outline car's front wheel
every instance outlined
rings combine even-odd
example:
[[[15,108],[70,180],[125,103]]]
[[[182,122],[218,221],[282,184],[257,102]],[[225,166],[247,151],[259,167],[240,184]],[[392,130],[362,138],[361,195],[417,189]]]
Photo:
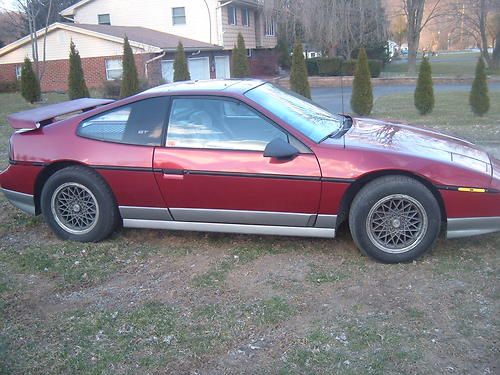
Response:
[[[80,166],[71,166],[58,171],[51,176],[44,185],[41,196],[41,207],[45,220],[57,236],[63,239],[82,242],[97,242],[109,236],[116,227],[119,216],[114,198],[108,186],[102,178],[90,169]]]
[[[363,253],[383,262],[390,263],[395,263],[413,260],[421,256],[432,247],[440,232],[441,216],[440,208],[433,194],[421,183],[407,176],[386,176],[374,180],[361,189],[352,203],[349,218],[349,224],[352,236],[357,246]]]

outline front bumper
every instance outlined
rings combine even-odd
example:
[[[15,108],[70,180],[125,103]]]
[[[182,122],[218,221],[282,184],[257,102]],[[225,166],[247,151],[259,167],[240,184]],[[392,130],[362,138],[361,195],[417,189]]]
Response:
[[[492,233],[500,231],[500,217],[476,217],[472,218],[452,218],[447,220],[447,238],[449,239],[465,237],[486,234]]]
[[[34,196],[32,195],[18,192],[2,188],[0,188],[9,202],[16,207],[29,214],[34,215],[36,214],[36,210]]]

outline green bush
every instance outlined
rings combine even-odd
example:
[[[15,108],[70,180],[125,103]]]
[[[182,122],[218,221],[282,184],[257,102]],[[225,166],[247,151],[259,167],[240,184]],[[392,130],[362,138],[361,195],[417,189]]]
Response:
[[[290,77],[290,81],[291,89],[297,93],[305,97],[310,99],[311,95],[307,72],[306,65],[303,52],[302,44],[297,40],[294,47],[292,59],[292,63]]]
[[[341,71],[342,75],[347,76],[353,76],[355,72],[356,68],[356,64],[357,64],[356,60],[347,60],[342,63]]]
[[[351,102],[351,108],[356,114],[364,116],[370,114],[373,107],[373,96],[371,84],[371,79],[366,52],[361,48],[360,50],[356,67],[355,76],[353,82]]]
[[[423,58],[420,66],[416,89],[414,95],[414,102],[415,106],[420,114],[423,115],[430,113],[433,110],[435,101],[434,98],[432,77],[432,73],[430,64],[427,58]]]
[[[342,64],[343,60],[340,58],[321,58],[317,60],[318,70],[319,75],[324,76],[337,76],[341,74],[342,68]]]
[[[319,58],[314,58],[310,59],[305,59],[307,72],[309,76],[318,76],[319,74],[319,67],[318,62]]]
[[[173,80],[174,82],[183,81],[188,81],[191,79],[185,54],[183,46],[179,40],[175,57],[174,64],[174,75]]]
[[[136,94],[139,90],[139,81],[133,53],[127,36],[126,35],[124,41],[123,56],[122,61],[123,73],[121,83],[120,97],[122,98],[130,96]]]
[[[10,93],[19,91],[19,85],[18,81],[11,81],[9,82],[0,82],[0,93]]]
[[[120,98],[120,94],[121,86],[122,85],[121,80],[114,80],[110,81],[106,81],[104,82],[101,90],[102,92],[102,97],[112,99],[116,99]]]
[[[71,100],[88,97],[90,96],[86,84],[82,67],[81,60],[79,53],[73,41],[71,41],[70,44],[69,67],[68,86],[68,95]]]
[[[469,102],[473,113],[479,116],[483,116],[484,114],[488,112],[490,104],[488,93],[487,79],[485,69],[485,65],[484,60],[480,57],[478,60],[476,67],[475,76],[472,86],[469,98]]]
[[[241,33],[238,33],[237,45],[235,45],[232,52],[231,67],[231,77],[236,78],[244,78],[250,76],[250,70],[249,65],[245,43],[244,39]]]
[[[372,78],[376,78],[380,76],[383,66],[383,62],[380,60],[370,60],[369,58],[368,63],[369,67],[371,76]]]
[[[21,71],[21,94],[28,102],[33,103],[41,100],[41,91],[39,82],[37,77],[32,67],[31,61],[26,57],[23,65]]]

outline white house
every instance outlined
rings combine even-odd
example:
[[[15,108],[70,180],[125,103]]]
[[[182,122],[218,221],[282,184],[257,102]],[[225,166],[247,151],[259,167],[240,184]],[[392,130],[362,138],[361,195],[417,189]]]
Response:
[[[138,0],[82,0],[60,13],[69,22],[52,24],[48,29],[46,55],[46,62],[43,67],[42,90],[67,90],[69,44],[72,39],[80,53],[86,81],[89,87],[100,87],[105,80],[118,79],[121,75],[121,57],[123,49],[123,37],[128,36],[136,58],[136,64],[141,77],[153,83],[172,81],[174,52],[179,40],[184,44],[192,79],[230,78],[230,56],[239,32],[244,36],[249,55],[252,74],[259,76],[275,74],[277,61],[273,48],[276,44],[276,22],[273,14],[266,14],[260,0]],[[0,81],[13,81],[19,76],[21,64],[26,56],[32,58],[30,38],[25,37],[0,49]],[[39,31],[38,36],[39,51],[42,51],[44,31]]]

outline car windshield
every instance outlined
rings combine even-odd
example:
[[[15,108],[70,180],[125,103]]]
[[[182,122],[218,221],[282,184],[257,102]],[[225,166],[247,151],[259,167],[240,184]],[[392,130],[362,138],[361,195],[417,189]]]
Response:
[[[311,101],[287,90],[281,89],[271,84],[267,83],[246,92],[245,96],[257,103],[312,140],[318,143],[329,136],[337,133],[342,129],[343,117],[335,115],[320,107]]]

